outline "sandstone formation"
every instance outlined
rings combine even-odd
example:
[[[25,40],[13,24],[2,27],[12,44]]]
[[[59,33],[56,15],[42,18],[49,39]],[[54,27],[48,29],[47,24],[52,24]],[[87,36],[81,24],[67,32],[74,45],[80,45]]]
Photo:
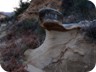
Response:
[[[78,16],[76,17],[74,14],[70,15],[64,19],[64,18],[61,12],[60,13],[62,0],[32,0],[29,7],[28,8],[24,13],[18,16],[18,21],[16,20],[14,24],[7,25],[2,27],[0,31],[1,32],[0,41],[0,45],[1,49],[0,49],[2,60],[1,64],[4,69],[9,72],[28,72],[26,71],[33,72],[87,72],[93,69],[95,65],[96,61],[96,49],[95,42],[92,42],[89,38],[90,35],[91,37],[91,34],[90,33],[87,37],[86,32],[92,23],[96,24],[96,20],[92,21],[81,21],[76,23],[73,23],[74,21],[76,22],[77,18],[80,15],[76,14]],[[40,42],[40,38],[36,33],[36,29],[38,32],[38,25],[39,25],[44,29],[46,33],[46,37],[43,35],[41,35],[45,37],[44,43]],[[94,31],[96,28],[96,26],[93,25],[92,30],[93,26],[95,28],[92,33],[96,35]],[[64,24],[67,23],[67,22],[72,24]],[[26,23],[25,19],[26,20],[29,19]],[[93,12],[92,15],[94,15]],[[94,37],[95,39],[96,37],[96,36]],[[89,31],[90,32],[90,28]]]
[[[44,9],[40,11],[39,14],[42,14],[44,12],[44,13],[43,17],[39,15],[42,21],[41,22],[41,26],[45,29],[46,33],[46,36],[44,41],[42,45],[37,48],[33,50],[32,49],[28,49],[25,53],[26,59],[25,64],[27,64],[26,70],[28,70],[30,72],[62,72],[87,72],[93,69],[95,65],[96,59],[96,51],[95,47],[96,47],[94,43],[92,43],[88,42],[84,35],[85,35],[84,32],[81,32],[84,27],[87,27],[91,24],[86,22],[85,21],[85,25],[84,22],[83,22],[76,24],[66,24],[62,25],[62,21],[61,23],[62,17],[59,21],[58,17],[60,18],[59,12],[51,9],[49,10],[51,11],[44,11],[49,9]],[[52,14],[53,13],[55,14]],[[57,16],[54,16],[55,15]]]
[[[28,8],[24,13],[19,16],[18,15],[18,20],[21,21],[27,18],[27,19],[36,18],[37,20],[38,16],[38,11],[42,8],[52,8],[60,10],[61,2],[60,0],[31,0],[30,6]]]
[[[70,8],[73,7],[74,8],[73,2],[75,2],[76,0],[31,0],[29,7],[27,9],[23,14],[19,15],[17,19],[19,20],[17,21],[21,21],[25,19],[29,19],[34,18],[38,19],[38,11],[42,8],[52,8],[60,11],[64,11],[64,12],[69,10],[70,12]],[[81,12],[80,13],[76,12],[74,12],[74,10],[69,13],[71,13],[72,12],[71,16],[72,16],[70,21],[70,14],[69,16],[68,14],[69,18],[67,18],[68,21],[66,21],[66,19],[64,21],[69,23],[78,21],[79,19],[79,21],[85,18],[83,17],[82,19],[82,15],[83,16]],[[88,15],[89,17],[93,17],[94,19],[95,15],[95,6],[91,1],[87,1],[86,5],[85,3],[84,6],[86,9],[83,10],[89,9],[88,10],[87,13],[90,13],[86,15]],[[80,1],[79,2],[77,1],[77,5]],[[91,11],[91,13],[88,12],[89,11]],[[85,13],[83,14],[85,15],[87,14]],[[77,9],[75,10],[78,10],[78,6]],[[84,0],[81,1],[82,3],[83,1]]]

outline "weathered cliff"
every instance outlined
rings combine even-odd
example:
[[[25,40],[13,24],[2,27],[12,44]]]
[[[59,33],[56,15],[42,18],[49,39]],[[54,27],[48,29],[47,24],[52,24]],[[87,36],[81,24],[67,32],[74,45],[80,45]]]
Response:
[[[59,10],[60,10],[61,2],[60,0],[32,0],[29,7],[28,8],[25,12],[18,17],[18,20],[21,21],[27,18],[28,19],[32,18],[36,18],[37,20],[38,16],[38,11],[42,8],[49,8],[47,7],[52,8]]]
[[[63,21],[62,15],[59,11],[54,9],[48,8],[44,9],[41,9],[39,12],[39,18],[41,23],[40,25],[46,32],[46,36],[44,41],[43,44],[34,50],[29,49],[24,53],[26,60],[27,61],[25,61],[28,66],[29,67],[26,67],[29,72],[33,72],[31,71],[37,69],[41,70],[39,71],[41,72],[87,72],[93,69],[95,65],[96,61],[96,57],[95,59],[96,54],[95,43],[94,45],[95,37],[95,33],[94,33],[96,26],[96,22],[94,21],[86,22],[88,21],[77,23],[79,24],[62,24],[62,19]],[[30,64],[32,68],[32,70],[31,70],[30,70]],[[89,42],[91,41],[91,38],[93,42]]]
[[[1,53],[2,61],[1,63],[3,68],[7,71],[12,72],[18,71],[23,72],[28,72],[26,71],[33,72],[87,72],[93,69],[95,65],[96,61],[96,50],[95,41],[96,36],[95,31],[96,27],[95,25],[91,26],[91,24],[96,24],[96,20],[92,21],[81,21],[77,23],[69,24],[63,24],[63,21],[65,21],[75,20],[74,16],[70,16],[69,19],[70,20],[66,19],[64,20],[61,11],[60,13],[61,0],[32,0],[27,10],[17,18],[19,22],[16,21],[14,25],[9,25],[4,31],[4,35],[2,37],[2,33],[3,31],[1,31],[1,36],[0,40],[1,45],[0,46],[2,49],[0,49]],[[45,29],[46,34],[45,39],[43,43],[41,42],[40,44],[40,38],[43,42],[42,37],[41,37],[38,36],[39,28],[38,26],[41,26],[44,31]],[[29,19],[27,22],[25,21],[28,19]],[[41,31],[39,34],[42,34]],[[40,35],[43,36],[45,35]]]
[[[70,29],[69,31],[60,32],[58,31],[50,31],[46,30],[46,36],[45,40],[41,46],[34,50],[30,50],[30,49],[25,52],[26,57],[28,66],[27,70],[30,72],[34,72],[35,68],[37,71],[38,69],[41,70],[36,72],[86,72],[92,70],[94,68],[96,61],[96,47],[94,43],[92,43],[85,38],[85,33],[81,32],[81,30],[77,28],[79,27],[82,28],[86,25],[83,25],[79,23],[81,25],[70,24],[72,25],[68,24],[70,25],[64,25],[65,28]],[[32,67],[32,69],[29,68]]]

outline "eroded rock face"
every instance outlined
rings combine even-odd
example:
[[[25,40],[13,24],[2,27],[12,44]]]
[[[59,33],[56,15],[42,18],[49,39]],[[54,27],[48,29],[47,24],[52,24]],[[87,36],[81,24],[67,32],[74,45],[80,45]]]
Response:
[[[63,1],[59,0],[31,0],[31,1],[30,5],[26,11],[17,18],[20,22],[21,21],[27,18],[27,19],[36,18],[37,20],[38,16],[38,11],[42,8],[52,8],[60,10],[61,6],[61,2]]]
[[[50,20],[50,16],[49,14],[49,18],[45,20],[43,18],[45,17],[41,18],[44,20],[41,25],[45,30],[46,32],[46,36],[45,40],[41,46],[34,50],[32,50],[30,49],[25,52],[26,60],[27,61],[25,61],[28,66],[29,67],[26,67],[27,70],[31,72],[33,71],[28,69],[31,67],[32,67],[33,70],[37,69],[41,70],[37,72],[85,72],[89,71],[93,69],[95,65],[95,44],[89,42],[88,43],[84,37],[84,33],[81,33],[81,29],[85,26],[79,23],[78,25],[74,24],[71,24],[67,25],[69,24],[62,25],[60,21],[55,19],[55,18],[52,18],[56,20],[53,20],[53,23],[51,18]],[[48,26],[50,25],[50,31],[48,27]],[[49,22],[47,21],[48,19],[49,21]],[[62,30],[62,31],[60,30],[61,28]],[[59,26],[59,30],[58,28]],[[29,66],[30,64],[31,66]],[[54,13],[54,10],[53,11]],[[51,27],[52,26],[54,27]]]
[[[46,38],[44,42],[40,47],[35,50],[32,51],[32,50],[27,51],[25,54],[27,56],[28,62],[29,63],[34,66],[38,68],[43,69],[47,72],[58,72],[63,71],[70,72],[74,71],[72,72],[86,72],[90,70],[94,67],[95,62],[94,57],[94,51],[95,45],[89,43],[84,40],[84,37],[81,36],[83,35],[78,32],[80,30],[72,30],[74,31],[64,32],[59,32],[51,31],[46,33]]]

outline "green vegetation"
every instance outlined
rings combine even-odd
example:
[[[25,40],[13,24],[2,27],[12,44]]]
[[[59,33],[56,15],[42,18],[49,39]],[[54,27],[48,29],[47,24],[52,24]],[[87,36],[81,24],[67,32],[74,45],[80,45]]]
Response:
[[[90,25],[89,27],[86,27],[85,32],[85,38],[87,35],[87,39],[90,41],[92,42],[90,43],[95,42],[96,44],[96,21],[93,21]]]
[[[20,0],[20,5],[19,3],[20,8],[16,8],[15,12],[15,16],[19,16],[18,15],[23,13],[28,7],[30,4],[30,2],[22,2],[22,0]]]
[[[73,14],[77,15],[76,14],[80,16],[84,19],[91,19],[96,18],[96,12],[95,14],[96,11],[95,6],[91,1],[87,0],[63,0],[62,3],[61,8],[62,8],[61,12],[65,15],[63,16],[73,15],[71,14],[75,15]]]

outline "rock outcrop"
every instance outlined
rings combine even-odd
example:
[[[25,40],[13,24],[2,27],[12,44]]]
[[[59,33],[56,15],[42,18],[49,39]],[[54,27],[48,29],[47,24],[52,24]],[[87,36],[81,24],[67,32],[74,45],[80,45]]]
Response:
[[[41,22],[41,26],[45,29],[46,33],[46,37],[42,45],[37,48],[34,50],[28,49],[25,53],[26,59],[25,63],[29,66],[25,68],[30,72],[34,72],[31,70],[30,69],[31,66],[34,71],[35,69],[39,71],[36,72],[87,72],[93,69],[95,65],[96,61],[96,51],[95,47],[96,47],[94,43],[89,43],[85,37],[85,33],[83,32],[81,32],[83,28],[90,26],[91,23],[87,24],[86,23],[88,22],[85,22],[85,24],[82,24],[83,22],[76,24],[66,24],[62,25],[61,22],[62,18],[60,18],[60,16],[59,12],[53,9],[53,10],[50,9],[50,11],[44,11],[49,9],[43,9],[45,10],[41,10],[39,14],[40,14],[44,13],[43,17],[39,15],[42,21]],[[58,18],[59,16],[59,20]],[[52,14],[53,13],[55,14]]]
[[[31,0],[29,7],[27,9],[23,14],[19,15],[17,19],[19,20],[17,21],[22,21],[22,20],[34,18],[38,19],[38,11],[42,8],[52,8],[60,11],[65,14],[65,10],[68,14],[68,17],[64,18],[64,22],[67,23],[76,22],[86,19],[90,20],[91,17],[92,19],[91,20],[95,18],[96,17],[95,12],[96,14],[95,5],[90,1],[86,1],[88,2],[84,4],[84,7],[83,5],[82,7],[83,3],[80,4],[82,4],[81,7],[81,8],[85,9],[81,11],[77,9],[79,8],[78,7],[79,2],[83,2],[84,1],[81,1],[77,2],[76,0],[72,0],[68,1],[70,0]],[[84,12],[87,8],[89,10],[85,12]],[[75,1],[78,3],[75,5],[74,5],[75,3]],[[74,7],[75,6],[76,6],[76,8],[75,10]],[[68,12],[66,11],[70,11],[70,13]],[[72,11],[71,9],[72,7]],[[78,11],[74,11],[76,10]],[[87,15],[87,19],[86,17]]]
[[[19,16],[18,15],[18,20],[21,21],[27,18],[27,19],[36,18],[37,20],[38,16],[38,11],[42,8],[52,8],[60,10],[61,5],[61,1],[59,0],[32,0],[29,7],[28,8],[24,13]]]
[[[0,41],[1,44],[0,45],[1,49],[0,50],[3,62],[1,62],[3,68],[7,71],[13,72],[17,71],[24,72],[30,71],[28,72],[87,72],[93,69],[95,65],[96,61],[96,49],[95,42],[91,42],[89,38],[90,37],[90,33],[89,36],[85,36],[89,34],[86,33],[87,28],[89,28],[93,21],[83,21],[78,23],[68,24],[63,24],[63,20],[64,21],[62,13],[60,12],[61,0],[32,0],[27,10],[17,18],[19,20],[14,22],[16,23],[13,26],[12,24],[5,29],[4,27],[4,34],[3,31],[1,32]],[[44,41],[41,45],[41,43],[39,39],[40,37],[35,33],[37,28],[37,24],[39,24],[40,22],[40,26],[45,30],[46,34],[46,36]],[[73,15],[66,19],[64,20],[67,22],[74,22],[77,18]],[[25,18],[32,20],[32,23],[25,23],[25,20],[24,22],[22,21],[27,19]],[[36,21],[40,21],[39,23]],[[94,32],[91,33],[95,34]]]

